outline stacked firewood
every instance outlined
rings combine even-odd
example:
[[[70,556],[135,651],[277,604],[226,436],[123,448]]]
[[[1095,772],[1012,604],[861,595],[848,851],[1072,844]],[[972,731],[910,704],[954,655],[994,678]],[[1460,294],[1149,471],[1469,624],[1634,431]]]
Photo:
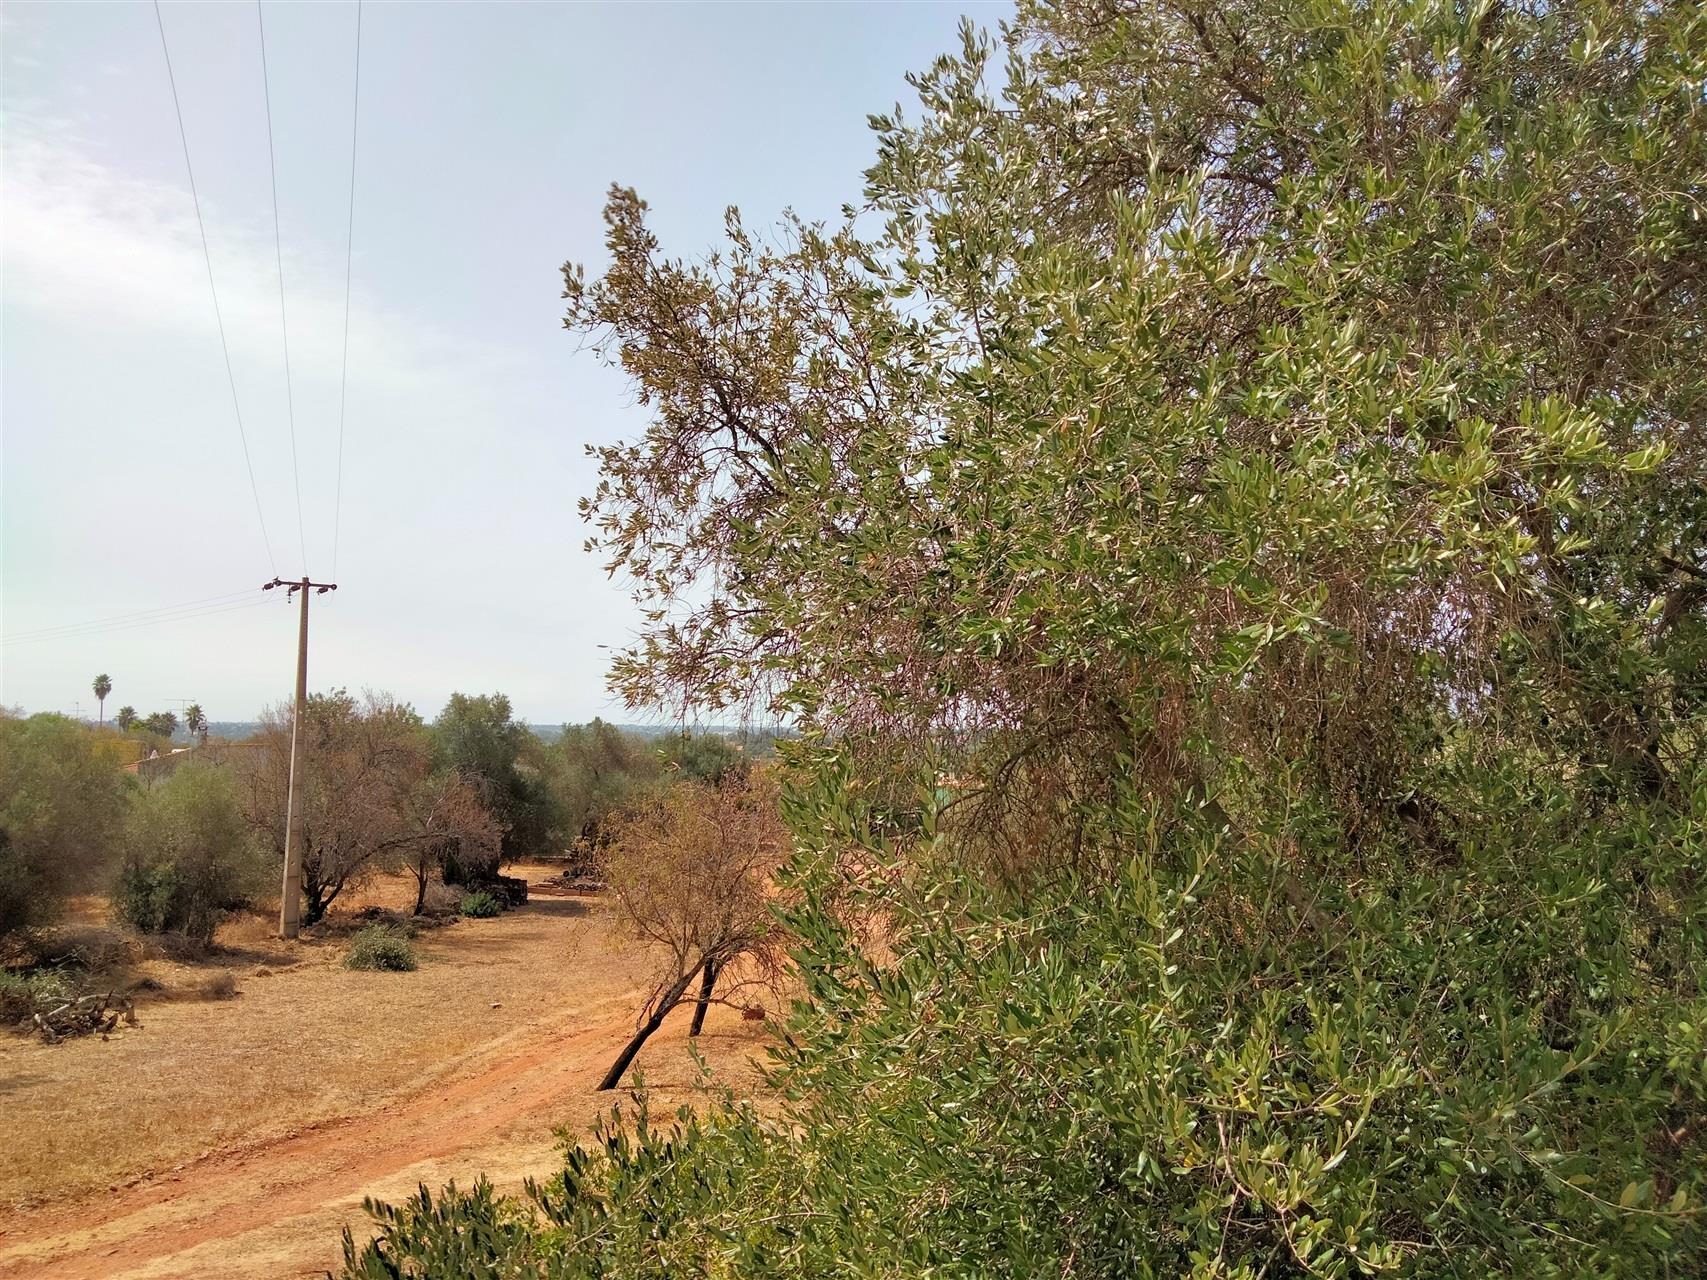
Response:
[[[68,998],[37,1009],[32,1016],[33,1025],[45,1041],[54,1044],[67,1037],[98,1033],[105,1039],[122,1023],[131,1026],[138,1025],[131,999],[119,992],[106,992]]]

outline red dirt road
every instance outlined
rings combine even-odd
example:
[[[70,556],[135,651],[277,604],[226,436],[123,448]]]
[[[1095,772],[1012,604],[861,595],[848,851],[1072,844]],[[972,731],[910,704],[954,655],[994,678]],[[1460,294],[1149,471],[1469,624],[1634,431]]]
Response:
[[[318,1276],[341,1265],[339,1230],[347,1222],[359,1241],[367,1234],[363,1196],[399,1201],[423,1182],[435,1190],[451,1178],[466,1186],[483,1172],[501,1187],[515,1187],[525,1175],[546,1176],[557,1166],[554,1126],[583,1133],[597,1115],[628,1094],[593,1092],[593,1085],[632,1029],[637,990],[604,988],[582,1007],[541,1017],[502,1036],[462,1065],[455,1076],[351,1118],[333,1121],[242,1148],[221,1151],[112,1194],[26,1211],[0,1227],[0,1276],[13,1280],[191,1280]],[[659,1109],[672,1108],[693,1095],[684,1017],[667,1025],[640,1059]],[[742,1074],[763,1043],[763,1026],[744,1025],[731,1009],[713,1009],[701,1045],[721,1075]]]

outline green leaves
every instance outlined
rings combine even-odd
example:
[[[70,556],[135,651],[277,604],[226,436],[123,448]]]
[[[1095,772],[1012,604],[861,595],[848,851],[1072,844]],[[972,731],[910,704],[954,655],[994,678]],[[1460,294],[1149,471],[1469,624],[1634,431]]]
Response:
[[[789,222],[770,248],[732,217],[723,249],[696,265],[664,258],[633,192],[612,189],[608,273],[566,272],[567,325],[604,339],[654,417],[643,440],[605,450],[589,513],[613,568],[632,575],[652,625],[613,676],[636,704],[770,703],[803,726],[789,813],[800,851],[788,916],[804,995],[774,1073],[789,1110],[774,1127],[736,1109],[570,1155],[564,1194],[541,1209],[566,1240],[560,1274],[1330,1276],[1643,1276],[1699,1270],[1704,1136],[1702,829],[1707,829],[1707,367],[1699,356],[1707,173],[1707,19],[1692,5],[1293,1],[1208,5],[1022,3],[995,92],[992,42],[974,34],[912,81],[923,111],[882,115],[861,218],[829,232]]]
[[[1494,831],[1481,862],[1449,883],[1395,869],[1371,886],[1325,883],[1314,894],[1325,933],[1278,906],[1270,891],[1297,853],[1247,854],[1207,831],[1200,846],[1132,860],[1107,884],[1067,883],[1018,901],[961,872],[937,870],[854,890],[812,870],[793,924],[808,994],[793,1014],[771,1078],[784,1109],[772,1122],[725,1102],[659,1131],[641,1114],[570,1151],[562,1180],[536,1192],[532,1233],[494,1245],[493,1259],[551,1258],[526,1275],[1054,1276],[1069,1256],[1078,1275],[1363,1274],[1374,1268],[1411,1276],[1572,1275],[1588,1260],[1604,1275],[1647,1276],[1698,1256],[1706,1164],[1689,1121],[1703,1103],[1699,1025],[1600,1013],[1593,1004],[1637,1007],[1645,979],[1618,959],[1632,898],[1606,885],[1584,902],[1563,870],[1596,858],[1610,827],[1555,828],[1544,854],[1525,830]],[[439,1230],[430,1216],[374,1246],[397,1257],[428,1256]],[[882,912],[891,960],[874,964],[848,923]],[[1586,961],[1596,969],[1579,1007],[1547,965]],[[1514,874],[1514,856],[1555,864],[1557,885]],[[1558,905],[1576,894],[1577,911],[1529,908],[1519,927],[1500,927],[1519,901]],[[1649,847],[1654,866],[1681,855],[1678,829]],[[490,1217],[479,1196],[434,1213]]]

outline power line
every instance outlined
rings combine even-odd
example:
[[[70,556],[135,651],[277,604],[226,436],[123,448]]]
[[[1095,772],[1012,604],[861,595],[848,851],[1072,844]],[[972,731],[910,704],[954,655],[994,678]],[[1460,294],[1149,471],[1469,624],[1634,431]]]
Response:
[[[99,626],[50,635],[19,637],[6,637],[0,644],[6,645],[48,642],[62,642],[172,623],[186,622],[263,606],[268,600],[248,600],[219,605],[172,615],[107,626]]]
[[[307,567],[305,532],[302,509],[289,354],[277,189],[273,131],[270,103],[270,88],[267,68],[264,23],[261,0],[256,0],[268,132],[269,160],[275,228],[275,251],[278,271],[282,337],[287,398],[287,414],[290,432],[294,485],[299,527],[299,543],[304,571]]]
[[[186,610],[173,614],[106,625],[70,629],[56,634],[25,636],[9,636],[0,641],[6,645],[63,641],[157,625],[186,621],[256,606],[253,601],[237,601],[191,610]]]
[[[181,109],[160,8],[159,0],[153,0],[191,191],[196,214],[216,319],[247,473],[268,559],[276,577],[277,569],[266,527],[240,407],[222,314],[218,300],[209,247],[199,202]]]
[[[357,144],[358,130],[362,7],[361,0],[357,0],[354,89],[352,111],[352,131],[349,205],[347,229],[346,290],[340,396],[332,578],[336,579],[341,518],[342,468],[345,428],[345,409],[347,390],[348,347],[353,247],[353,216],[356,182]]]
[[[143,618],[178,612],[248,597],[251,593],[246,590],[240,592],[224,593],[177,604],[125,612],[76,622],[29,629],[6,636],[7,640],[23,639],[45,634],[138,620]]]

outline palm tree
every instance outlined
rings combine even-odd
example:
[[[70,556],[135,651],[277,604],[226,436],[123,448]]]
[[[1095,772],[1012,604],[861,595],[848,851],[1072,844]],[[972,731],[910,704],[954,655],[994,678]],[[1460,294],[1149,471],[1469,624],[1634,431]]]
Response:
[[[107,673],[103,673],[94,678],[92,689],[100,704],[100,723],[104,724],[104,699],[112,691],[112,683]]]
[[[121,732],[128,732],[131,726],[137,720],[137,714],[134,707],[128,706],[121,707],[115,718]]]
[[[184,724],[187,731],[192,738],[199,736],[201,744],[205,746],[208,732],[208,723],[202,709],[198,703],[192,703],[184,711]]]

